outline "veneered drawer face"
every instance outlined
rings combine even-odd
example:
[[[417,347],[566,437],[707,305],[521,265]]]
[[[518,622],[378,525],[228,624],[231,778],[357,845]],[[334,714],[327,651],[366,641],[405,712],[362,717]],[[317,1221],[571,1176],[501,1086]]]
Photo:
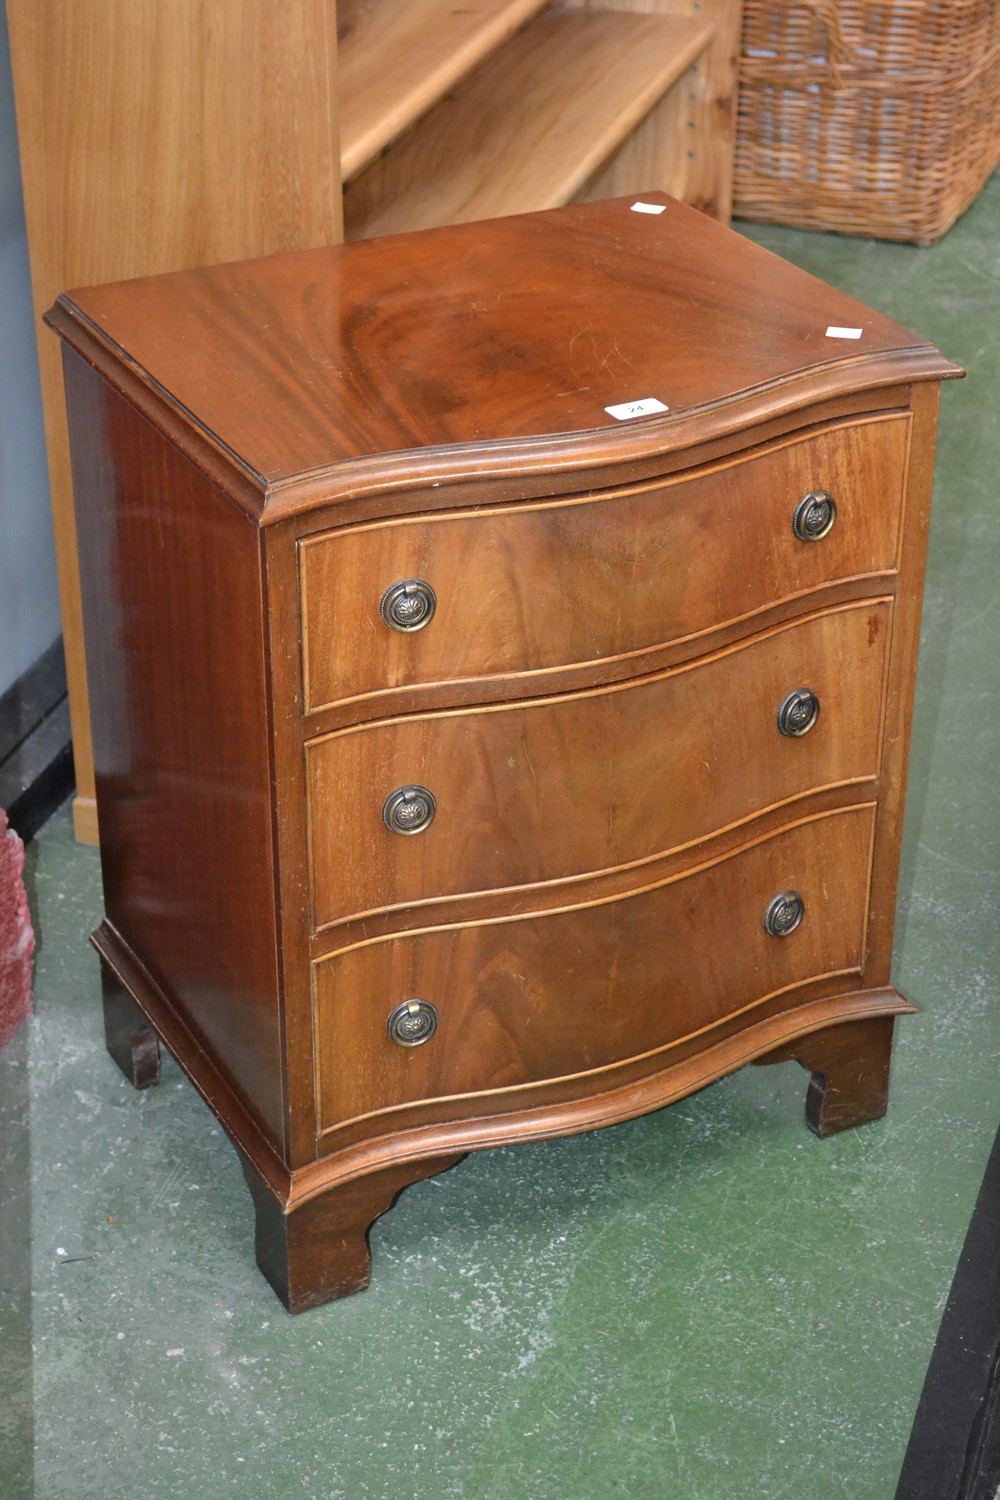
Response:
[[[665,884],[620,898],[532,916],[410,933],[354,946],[314,965],[314,1001],[321,1133],[351,1118],[420,1101],[467,1096],[455,1111],[469,1113],[468,1096],[577,1075],[577,1097],[588,1091],[579,1076],[594,1072],[593,1091],[614,1084],[603,1070],[663,1048],[738,1015],[749,1026],[765,1000],[812,978],[854,973],[862,969],[874,809],[865,805],[808,820]],[[432,1003],[440,1016],[436,1033],[419,1047],[401,1047],[389,1037],[386,1020],[397,1005],[417,999]],[[796,891],[805,905],[800,925],[784,937],[765,931],[765,913],[776,895]]]
[[[564,880],[643,862],[821,788],[876,776],[880,754],[881,706],[892,605],[888,600],[869,600],[814,615],[678,669],[580,693],[479,708],[411,715],[332,733],[307,744],[313,926],[318,929],[356,914],[479,892]],[[398,787],[426,788],[437,802],[433,819],[421,833],[392,833],[383,819],[383,804]],[[778,710],[791,693],[813,692],[820,716],[802,737],[789,737],[778,730]]]
[[[412,686],[549,671],[642,653],[737,620],[832,581],[894,568],[910,419],[905,414],[848,422],[806,437],[784,439],[754,453],[676,479],[589,498],[398,519],[300,541],[299,559],[306,712],[346,699]],[[437,610],[425,627],[408,634],[390,628],[379,614],[382,596],[394,583],[416,577],[432,585]],[[791,526],[798,501],[816,487],[830,491],[838,505],[835,525],[820,541],[800,541]]]

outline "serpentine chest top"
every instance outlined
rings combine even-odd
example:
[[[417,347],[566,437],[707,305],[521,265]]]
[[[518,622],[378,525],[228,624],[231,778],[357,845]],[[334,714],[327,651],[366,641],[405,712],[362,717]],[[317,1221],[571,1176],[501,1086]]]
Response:
[[[136,1084],[154,1081],[165,1042],[239,1147],[255,1202],[259,1264],[293,1311],[365,1285],[368,1227],[403,1187],[480,1147],[601,1126],[658,1107],[746,1063],[796,1057],[813,1073],[808,1118],[821,1135],[884,1113],[894,1017],[912,1008],[890,985],[890,954],[939,380],[961,373],[923,340],[686,207],[655,195],[641,208],[629,199],[169,275],[69,294],[49,314],[65,345],[106,902],[99,933],[109,1049]]]

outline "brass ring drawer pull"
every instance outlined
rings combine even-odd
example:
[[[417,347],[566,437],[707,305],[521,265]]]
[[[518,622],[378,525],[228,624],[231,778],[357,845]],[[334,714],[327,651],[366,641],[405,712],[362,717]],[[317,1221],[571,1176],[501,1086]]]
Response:
[[[427,625],[433,617],[437,603],[435,591],[424,579],[410,578],[395,582],[383,595],[380,605],[380,613],[385,623],[393,630],[404,633],[413,633]]]
[[[436,800],[430,790],[416,785],[408,785],[394,790],[385,801],[382,811],[385,824],[392,832],[402,835],[413,835],[423,831],[431,824],[436,812]]]
[[[439,1020],[439,1013],[434,1005],[424,1000],[412,1000],[396,1005],[387,1019],[387,1031],[391,1040],[401,1047],[410,1048],[418,1046],[428,1041],[436,1031]]]
[[[809,688],[801,688],[788,694],[778,709],[777,726],[780,733],[787,737],[801,737],[808,733],[816,724],[820,710],[820,702],[816,693]]]
[[[799,540],[806,542],[818,541],[827,535],[833,527],[837,513],[836,504],[831,494],[823,489],[810,490],[797,505],[793,515],[792,525],[794,533]]]
[[[800,924],[804,917],[805,907],[802,896],[794,890],[786,890],[775,897],[770,903],[764,916],[764,929],[772,937],[783,938],[791,934]]]

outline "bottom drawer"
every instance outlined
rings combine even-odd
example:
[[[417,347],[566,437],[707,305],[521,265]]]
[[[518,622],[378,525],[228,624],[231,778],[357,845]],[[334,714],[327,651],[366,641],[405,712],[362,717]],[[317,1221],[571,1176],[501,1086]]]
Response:
[[[360,1116],[451,1096],[503,1091],[576,1075],[595,1074],[579,1093],[607,1086],[601,1071],[664,1048],[743,1011],[752,1024],[755,1007],[776,993],[811,979],[860,971],[863,966],[874,808],[865,805],[804,820],[723,857],[631,894],[554,911],[405,933],[356,945],[316,962],[313,973],[320,1132]],[[434,1008],[403,1019],[402,1031],[436,1015],[436,1030],[417,1046],[391,1039],[387,1022],[397,1007],[420,1000]],[[789,890],[801,896],[802,919],[785,934],[767,930],[764,920],[774,899]],[[779,930],[795,913],[795,903],[787,903],[770,921]]]

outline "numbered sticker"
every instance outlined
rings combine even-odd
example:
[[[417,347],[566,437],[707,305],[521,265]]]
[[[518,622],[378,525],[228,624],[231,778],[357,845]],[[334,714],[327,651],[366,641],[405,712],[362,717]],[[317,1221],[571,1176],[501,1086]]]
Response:
[[[625,421],[656,413],[661,413],[669,411],[669,407],[655,398],[645,398],[637,401],[609,406],[605,408],[606,412],[618,421]]]

